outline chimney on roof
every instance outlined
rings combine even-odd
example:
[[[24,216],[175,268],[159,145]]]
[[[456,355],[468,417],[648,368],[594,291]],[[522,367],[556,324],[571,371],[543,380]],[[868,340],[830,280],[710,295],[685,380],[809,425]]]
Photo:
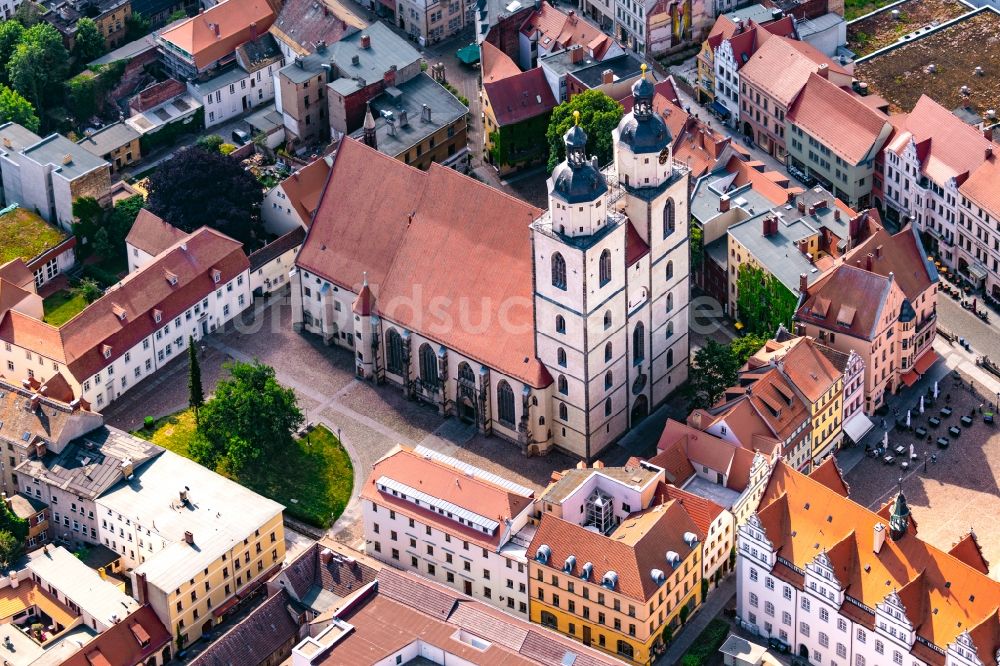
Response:
[[[730,198],[728,194],[723,194],[719,200],[719,212],[722,213],[730,211]]]
[[[212,23],[211,25],[214,33],[217,39],[220,35],[220,24],[216,23]]]
[[[777,233],[778,227],[778,222],[776,217],[772,216],[768,216],[762,219],[763,236],[768,237]]]
[[[987,127],[989,128],[984,128],[983,132],[983,136],[989,141],[993,141],[993,127]],[[986,113],[989,115],[992,111],[993,117],[990,119],[995,119],[996,112],[994,110],[990,110]]]
[[[808,274],[802,272],[799,277],[799,289],[801,295],[808,297]]]
[[[804,214],[806,210],[806,206],[804,201],[800,200],[797,203],[797,209],[800,214]]]
[[[251,40],[255,40],[258,36],[257,28],[257,24],[256,22],[252,22],[250,23],[251,35]]]
[[[839,222],[841,215],[841,213],[839,208],[834,208],[834,219]]]
[[[31,396],[30,402],[30,411],[34,412],[39,408],[41,398],[39,394],[36,393]]]
[[[316,47],[316,52],[322,54],[326,52],[327,46],[325,40],[317,40]]]
[[[370,35],[366,34],[362,34],[360,40],[360,45],[362,49],[369,49],[371,46],[371,39]]]
[[[868,253],[866,257],[865,270],[870,272],[872,269],[873,260],[874,256],[872,253]]]
[[[821,77],[825,79],[829,79],[829,66],[825,63],[821,63],[818,67],[817,74]]]
[[[878,245],[875,249],[875,253],[874,254],[875,258],[881,258],[882,254],[882,250],[883,246],[882,245]]]
[[[992,146],[985,148],[985,159],[988,160],[992,157],[993,151]],[[992,134],[992,130],[988,130],[991,132]]]
[[[329,565],[333,558],[333,551],[329,548],[324,548],[320,553],[320,559],[321,563],[325,565]]]
[[[614,79],[614,75],[613,70],[609,69],[605,69],[602,73],[602,84],[607,85],[613,83]]]
[[[384,85],[388,87],[396,85],[397,66],[393,65],[384,73],[383,77]]]
[[[575,45],[570,47],[571,63],[578,63],[584,60],[586,56],[586,52],[581,45]]]
[[[192,545],[194,544],[194,540],[193,533],[190,531],[185,531],[184,535],[185,541],[188,545]]]
[[[593,467],[595,469],[605,469],[605,463],[599,460],[594,462]]]
[[[817,206],[815,204],[811,204],[808,209],[808,214],[811,216],[815,214]]]
[[[702,414],[699,410],[695,410],[688,416],[687,423],[689,426],[698,430],[702,430]]]
[[[586,469],[587,465],[586,464],[583,460],[580,460],[576,465],[576,469]]]
[[[878,523],[874,526],[873,539],[873,551],[875,554],[879,553],[885,541],[885,536],[886,526],[882,523]]]
[[[134,574],[136,583],[135,587],[136,599],[140,605],[144,605],[146,603],[148,595],[148,588],[146,574],[137,572]]]
[[[421,119],[426,122],[432,122],[432,112],[430,107],[426,104],[422,104],[421,115]]]

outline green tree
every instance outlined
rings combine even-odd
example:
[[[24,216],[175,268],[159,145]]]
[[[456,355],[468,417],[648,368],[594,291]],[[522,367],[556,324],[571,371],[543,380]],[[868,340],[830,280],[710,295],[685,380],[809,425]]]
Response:
[[[105,211],[94,197],[80,197],[73,202],[72,209],[73,214],[77,221],[73,226],[73,232],[79,239],[88,241],[82,246],[86,250],[93,251],[90,242],[102,224]]]
[[[731,341],[729,347],[738,366],[742,366],[748,359],[765,345],[768,339],[762,335],[752,334],[746,334]]]
[[[29,100],[39,112],[44,110],[48,101],[59,95],[60,85],[65,78],[68,71],[69,55],[57,30],[48,23],[38,23],[25,31],[22,39],[18,44],[7,65],[9,78],[13,88]]]
[[[198,138],[194,144],[209,151],[219,151],[225,140],[218,134],[210,134]]]
[[[611,98],[603,92],[596,90],[588,90],[555,107],[552,112],[546,133],[549,149],[548,169],[550,173],[565,157],[565,148],[563,136],[574,123],[574,111],[580,111],[580,124],[588,136],[588,152],[596,156],[600,165],[608,164],[613,157],[611,132],[618,124],[624,113],[622,105]]]
[[[701,226],[692,222],[689,226],[690,232],[690,265],[692,274],[700,271],[704,259],[703,232]]]
[[[187,13],[184,9],[180,9],[175,11],[168,17],[167,22],[168,24],[173,22],[187,18]]]
[[[201,375],[200,364],[198,359],[196,345],[193,337],[189,336],[188,340],[189,356],[189,406],[193,409],[195,417],[196,425],[199,421],[199,413],[205,401]]]
[[[7,20],[0,23],[0,63],[7,63],[10,59],[21,40],[25,31],[24,25],[16,20]],[[9,79],[6,67],[3,67],[0,71],[0,82],[8,83]]]
[[[13,564],[18,558],[22,550],[22,545],[14,535],[9,530],[0,530],[0,563],[5,569]]]
[[[21,125],[33,132],[38,132],[40,123],[34,108],[28,100],[15,91],[4,85],[0,84],[0,121],[5,122],[10,121]]]
[[[34,2],[22,2],[14,12],[13,19],[26,28],[32,27],[40,23],[42,19],[42,12],[41,5]]]
[[[255,475],[252,464],[259,460],[267,460],[285,448],[294,445],[293,434],[301,425],[304,419],[293,390],[280,386],[272,368],[255,361],[251,363],[235,362],[226,365],[231,377],[218,383],[214,396],[201,407],[198,431],[203,439],[193,447],[192,452],[202,464],[225,462],[226,468],[238,478],[251,478]]]
[[[723,396],[725,389],[735,384],[738,377],[739,365],[730,347],[709,339],[704,347],[697,350],[694,356],[693,368],[689,374],[688,393],[692,401],[692,407],[705,408],[713,405]]]
[[[126,42],[134,41],[141,38],[149,33],[151,29],[151,24],[149,19],[139,13],[135,12],[126,19]]]
[[[753,265],[741,264],[737,274],[737,306],[738,318],[746,332],[770,336],[774,334],[780,324],[790,328],[798,301],[797,297],[774,276]]]
[[[78,19],[74,47],[74,54],[79,68],[83,69],[86,64],[100,56],[105,50],[105,41],[95,21],[87,17]]]
[[[75,288],[76,293],[80,294],[88,303],[92,303],[98,299],[103,295],[103,291],[97,281],[92,278],[83,278]]]

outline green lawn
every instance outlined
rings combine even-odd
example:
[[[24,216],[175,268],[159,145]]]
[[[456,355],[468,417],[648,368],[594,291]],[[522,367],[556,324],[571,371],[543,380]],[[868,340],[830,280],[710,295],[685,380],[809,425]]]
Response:
[[[695,640],[693,645],[683,657],[681,661],[681,666],[698,666],[710,663],[718,657],[718,651],[726,639],[730,631],[730,625],[723,620],[715,617]]]
[[[63,289],[51,295],[43,300],[44,321],[54,326],[60,326],[83,310],[88,304],[83,296],[67,289]]]
[[[348,455],[333,433],[323,426],[319,426],[299,441],[282,456],[264,461],[261,466],[262,473],[244,482],[247,487],[286,506],[286,511],[290,516],[320,527],[327,527],[342,514],[350,498],[353,485],[353,467]],[[189,409],[156,421],[151,430],[141,429],[134,434],[181,455],[188,456],[188,447],[195,433],[194,416]]]
[[[0,245],[0,265],[19,257],[28,260],[57,245],[66,238],[66,233],[48,224],[37,214],[22,208],[16,208],[0,217],[0,237],[3,241]]]

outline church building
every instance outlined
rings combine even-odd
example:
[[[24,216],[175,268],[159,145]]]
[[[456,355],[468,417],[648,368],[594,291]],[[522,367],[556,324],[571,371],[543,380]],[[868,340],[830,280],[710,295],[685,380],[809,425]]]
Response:
[[[589,461],[643,418],[688,377],[688,170],[673,161],[670,132],[652,106],[654,87],[645,75],[633,85],[634,107],[614,131],[614,164],[603,170],[586,153],[587,135],[578,122],[565,134],[566,157],[548,180],[549,206],[546,212],[435,163],[426,172],[411,168],[347,137],[342,141],[297,263],[293,287],[294,326],[354,351],[358,376],[400,386],[408,397],[434,404],[441,413],[475,423],[481,432],[495,434],[519,444],[526,455],[543,454],[556,447]]]

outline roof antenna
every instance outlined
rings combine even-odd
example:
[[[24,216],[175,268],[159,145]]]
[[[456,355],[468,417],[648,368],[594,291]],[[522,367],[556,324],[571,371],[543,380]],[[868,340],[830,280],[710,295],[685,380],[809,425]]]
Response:
[[[368,282],[367,271],[363,271],[363,287],[367,287],[368,286]]]

